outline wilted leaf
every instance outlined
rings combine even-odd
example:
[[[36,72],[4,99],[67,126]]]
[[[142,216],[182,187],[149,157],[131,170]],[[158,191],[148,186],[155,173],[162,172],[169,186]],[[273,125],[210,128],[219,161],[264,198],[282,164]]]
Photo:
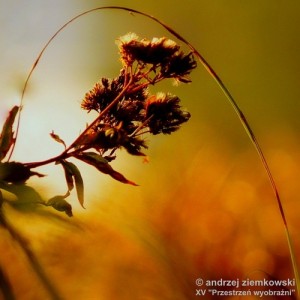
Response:
[[[40,177],[46,176],[40,173],[31,171],[30,168],[21,163],[17,162],[6,162],[4,163],[0,163],[0,180],[2,180],[6,182],[15,183],[23,183],[27,181],[31,176],[36,175]]]
[[[52,206],[55,209],[59,211],[65,212],[69,217],[73,216],[72,211],[72,207],[65,199],[66,196],[64,196],[58,195],[60,196],[55,196],[47,201],[46,205],[48,206]]]
[[[2,131],[0,137],[0,162],[4,159],[11,147],[14,143],[15,141],[14,136],[13,138],[14,133],[12,128],[18,111],[19,111],[19,107],[18,106],[14,106],[10,112],[3,126]]]
[[[130,184],[136,186],[137,186],[137,184],[127,179],[120,173],[116,171],[111,167],[106,159],[96,153],[92,152],[83,152],[75,156],[77,158],[93,166],[98,169],[102,173],[110,175],[114,179],[126,184]]]
[[[58,136],[60,135],[55,134],[53,130],[51,134],[50,132],[50,136],[57,142],[63,144],[66,149],[66,145],[65,142]]]
[[[73,164],[73,163],[62,160],[61,163],[63,166],[65,171],[67,183],[70,191],[74,186],[74,181],[75,183],[78,201],[84,209],[83,203],[84,205],[84,186],[82,177],[80,172],[76,165]],[[71,184],[71,180],[72,178],[72,182]],[[71,189],[69,188],[72,187]]]

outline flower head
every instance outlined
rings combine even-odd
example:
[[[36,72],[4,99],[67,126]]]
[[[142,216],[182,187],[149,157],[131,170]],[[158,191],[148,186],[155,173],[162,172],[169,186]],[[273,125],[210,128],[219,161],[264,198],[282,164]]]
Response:
[[[115,97],[119,94],[123,87],[123,83],[124,79],[122,75],[112,80],[107,78],[101,78],[101,80],[95,84],[93,88],[87,93],[82,101],[81,106],[82,108],[89,111],[94,110],[98,112],[102,111],[107,106],[113,101]]]
[[[174,78],[185,83],[192,81],[187,77],[194,68],[196,68],[197,64],[195,60],[192,52],[186,55],[182,52],[176,52],[169,60],[167,63],[162,65],[161,70],[161,72],[165,78]]]
[[[149,120],[148,125],[151,133],[155,135],[160,133],[169,134],[179,129],[181,124],[188,121],[190,117],[190,113],[181,109],[180,103],[180,99],[176,96],[169,94],[159,93],[155,96],[153,96],[148,99],[145,104],[146,116]]]
[[[121,55],[122,62],[126,65],[132,65],[133,62],[136,61],[148,64],[158,64],[169,59],[180,47],[173,41],[164,37],[160,38],[153,38],[152,41],[146,39],[138,40],[138,36],[134,34],[130,33],[120,38],[119,39],[119,48]]]

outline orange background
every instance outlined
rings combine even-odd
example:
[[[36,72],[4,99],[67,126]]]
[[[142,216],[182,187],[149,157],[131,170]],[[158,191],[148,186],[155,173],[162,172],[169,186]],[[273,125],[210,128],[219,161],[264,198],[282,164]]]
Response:
[[[86,211],[77,204],[75,192],[70,199],[75,217],[60,221],[31,212],[17,212],[6,206],[7,217],[25,237],[65,299],[194,299],[197,287],[194,280],[199,277],[204,279],[269,278],[267,274],[280,279],[293,278],[284,228],[268,179],[255,151],[231,107],[212,79],[200,65],[192,74],[193,84],[174,86],[171,81],[154,87],[153,91],[170,91],[181,98],[183,104],[192,114],[191,120],[171,136],[148,137],[150,163],[144,164],[141,158],[130,157],[124,150],[119,153],[113,167],[141,186],[135,187],[125,185],[78,163],[85,181],[86,195]],[[31,0],[22,5],[17,1],[1,1],[0,88],[0,115],[2,123],[11,106],[19,103],[20,93],[27,75],[39,52],[50,37],[62,24],[78,13],[96,6],[109,5],[123,5],[155,15],[181,34],[201,52],[223,80],[246,115],[263,149],[281,194],[296,253],[300,255],[299,224],[299,184],[300,162],[299,139],[299,67],[300,5],[298,1],[290,1],[288,5],[280,1],[177,1],[136,3],[132,1],[48,1],[42,2]],[[166,36],[173,39],[167,32],[152,21],[120,11],[99,11],[79,19],[59,35],[46,51],[31,79],[24,101],[20,130],[13,159],[24,162],[44,160],[60,153],[63,149],[48,136],[53,129],[69,145],[92,117],[80,109],[80,100],[101,76],[114,77],[119,73],[120,65],[115,39],[130,31],[147,38]],[[44,299],[47,295],[19,249],[6,233],[1,229],[1,264],[5,269],[19,299]],[[62,170],[57,166],[51,165],[37,170],[49,175],[42,179],[32,179],[27,183],[37,188],[45,198],[64,193],[66,188]]]

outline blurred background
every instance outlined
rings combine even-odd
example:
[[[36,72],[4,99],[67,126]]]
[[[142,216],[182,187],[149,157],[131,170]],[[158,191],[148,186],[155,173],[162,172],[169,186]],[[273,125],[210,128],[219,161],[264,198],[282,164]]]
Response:
[[[219,88],[200,64],[192,74],[192,84],[175,86],[171,81],[155,87],[153,91],[168,91],[178,95],[192,116],[191,120],[171,136],[149,136],[149,164],[120,150],[113,167],[141,186],[135,187],[125,185],[78,163],[85,181],[86,201],[84,210],[77,204],[75,193],[70,199],[75,217],[57,220],[48,216],[6,208],[7,217],[25,237],[64,299],[196,299],[196,278],[210,279],[277,278],[281,279],[294,278],[282,220],[266,174],[256,153],[237,117]],[[18,104],[25,80],[41,49],[58,28],[77,14],[97,6],[122,5],[156,16],[182,35],[205,57],[222,79],[244,112],[261,145],[281,194],[296,253],[300,260],[299,220],[300,136],[299,72],[300,68],[300,1],[243,1],[166,0],[162,1],[110,1],[46,0],[8,1],[0,0],[0,119],[2,124],[11,107]],[[45,52],[30,81],[24,100],[19,134],[12,160],[25,162],[40,161],[59,154],[63,149],[49,137],[52,130],[70,144],[94,117],[80,109],[81,98],[102,76],[115,77],[121,67],[115,40],[129,31],[146,38],[166,36],[177,41],[168,32],[149,19],[120,10],[102,10],[83,16],[61,32]],[[47,295],[19,248],[2,229],[0,245],[2,254],[0,260],[19,299],[47,299]],[[37,169],[48,176],[41,179],[32,179],[27,184],[35,187],[46,199],[58,194],[64,194],[66,189],[62,170],[58,166],[53,165]]]

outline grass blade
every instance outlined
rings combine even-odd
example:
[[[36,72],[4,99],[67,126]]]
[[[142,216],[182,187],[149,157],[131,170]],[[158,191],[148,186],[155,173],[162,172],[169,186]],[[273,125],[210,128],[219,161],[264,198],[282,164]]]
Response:
[[[20,102],[20,107],[22,105],[27,86],[33,72],[37,66],[43,54],[49,45],[56,37],[59,33],[76,20],[85,15],[98,11],[107,9],[112,10],[121,10],[141,15],[154,21],[159,24],[179,40],[188,46],[197,57],[203,66],[215,81],[226,97],[233,108],[255,148],[266,172],[271,184],[285,228],[287,241],[289,248],[290,256],[297,285],[298,300],[300,297],[300,281],[295,252],[292,246],[290,234],[280,196],[273,176],[263,152],[258,141],[249,124],[244,114],[241,110],[231,94],[221,79],[201,54],[184,38],[178,33],[170,27],[155,17],[146,13],[130,8],[119,6],[104,6],[91,9],[79,14],[71,19],[58,29],[45,45],[33,65],[25,82]],[[17,138],[21,114],[19,114],[15,138]],[[14,143],[10,155],[12,155],[16,143]]]

